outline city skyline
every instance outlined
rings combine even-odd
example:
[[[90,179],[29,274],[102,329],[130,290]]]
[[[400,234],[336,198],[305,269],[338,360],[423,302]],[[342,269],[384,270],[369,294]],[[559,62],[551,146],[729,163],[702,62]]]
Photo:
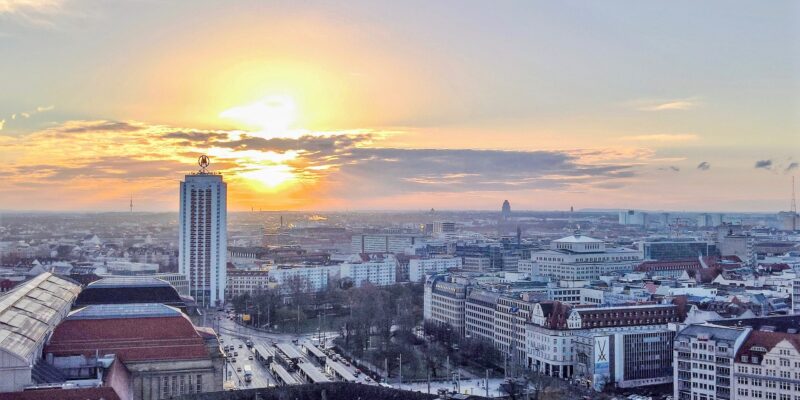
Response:
[[[136,211],[177,211],[176,182],[194,170],[198,155],[209,154],[212,170],[222,173],[229,184],[229,210],[354,210],[497,209],[508,198],[514,210],[619,209],[742,212],[773,212],[789,210],[792,177],[799,169],[800,128],[798,3],[777,1],[768,8],[754,1],[660,4],[618,0],[601,4],[518,2],[491,5],[479,2],[426,4],[371,2],[293,4],[186,2],[163,4],[148,1],[112,4],[89,1],[13,1],[0,2],[0,48],[10,62],[0,64],[0,177],[0,210],[63,211],[126,211],[132,195]]]

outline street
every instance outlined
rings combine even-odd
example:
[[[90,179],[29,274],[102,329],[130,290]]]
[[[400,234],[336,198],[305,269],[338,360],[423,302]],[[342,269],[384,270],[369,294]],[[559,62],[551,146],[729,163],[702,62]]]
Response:
[[[308,342],[326,353],[326,357],[330,362],[339,364],[356,377],[357,382],[367,384],[377,384],[330,350],[324,349],[318,341],[320,337],[320,333],[309,333],[297,335],[281,333],[266,333],[240,325],[233,321],[226,312],[209,311],[198,323],[216,330],[222,346],[230,357],[226,358],[226,380],[231,381],[235,388],[257,388],[274,386],[278,384],[275,378],[269,370],[269,365],[265,365],[256,360],[253,349],[246,346],[246,341],[251,340],[254,344],[277,350],[273,345],[281,343],[292,352],[299,363],[306,363],[312,365],[321,375],[331,381],[338,380],[320,361],[303,351],[304,343]],[[291,373],[297,382],[308,382],[307,378],[299,370]],[[247,364],[253,370],[250,383],[245,380],[244,371]],[[335,336],[335,332],[324,332],[324,338],[328,341]]]

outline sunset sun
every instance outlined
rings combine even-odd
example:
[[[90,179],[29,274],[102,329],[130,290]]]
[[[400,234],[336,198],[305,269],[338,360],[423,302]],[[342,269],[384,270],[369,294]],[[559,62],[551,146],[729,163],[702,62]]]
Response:
[[[232,120],[241,124],[245,127],[253,130],[260,136],[265,135],[269,137],[280,137],[291,136],[290,132],[297,118],[297,107],[295,101],[291,97],[285,96],[268,96],[256,102],[231,108],[220,113],[220,117]]]

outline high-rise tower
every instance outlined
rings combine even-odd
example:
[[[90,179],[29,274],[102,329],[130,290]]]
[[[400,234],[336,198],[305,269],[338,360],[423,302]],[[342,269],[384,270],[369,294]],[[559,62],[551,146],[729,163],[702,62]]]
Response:
[[[198,161],[200,169],[197,173],[185,176],[185,181],[180,183],[179,246],[179,272],[185,276],[190,284],[190,293],[198,304],[207,307],[216,306],[224,303],[226,282],[227,213],[227,187],[221,174],[208,172],[209,158],[203,154]]]
[[[511,213],[511,209],[510,204],[508,200],[505,200],[502,205],[501,212],[501,220],[506,221],[510,219]]]

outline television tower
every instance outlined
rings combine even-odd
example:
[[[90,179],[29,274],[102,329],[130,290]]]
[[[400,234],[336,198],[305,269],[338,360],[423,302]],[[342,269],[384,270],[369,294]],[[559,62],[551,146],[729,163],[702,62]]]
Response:
[[[131,214],[133,211],[133,206],[134,208],[133,201],[133,197],[131,193],[129,207]]]
[[[797,229],[798,216],[797,211],[796,199],[795,184],[795,179],[792,175],[792,194],[790,208],[790,216],[792,219],[792,231],[796,231]]]

